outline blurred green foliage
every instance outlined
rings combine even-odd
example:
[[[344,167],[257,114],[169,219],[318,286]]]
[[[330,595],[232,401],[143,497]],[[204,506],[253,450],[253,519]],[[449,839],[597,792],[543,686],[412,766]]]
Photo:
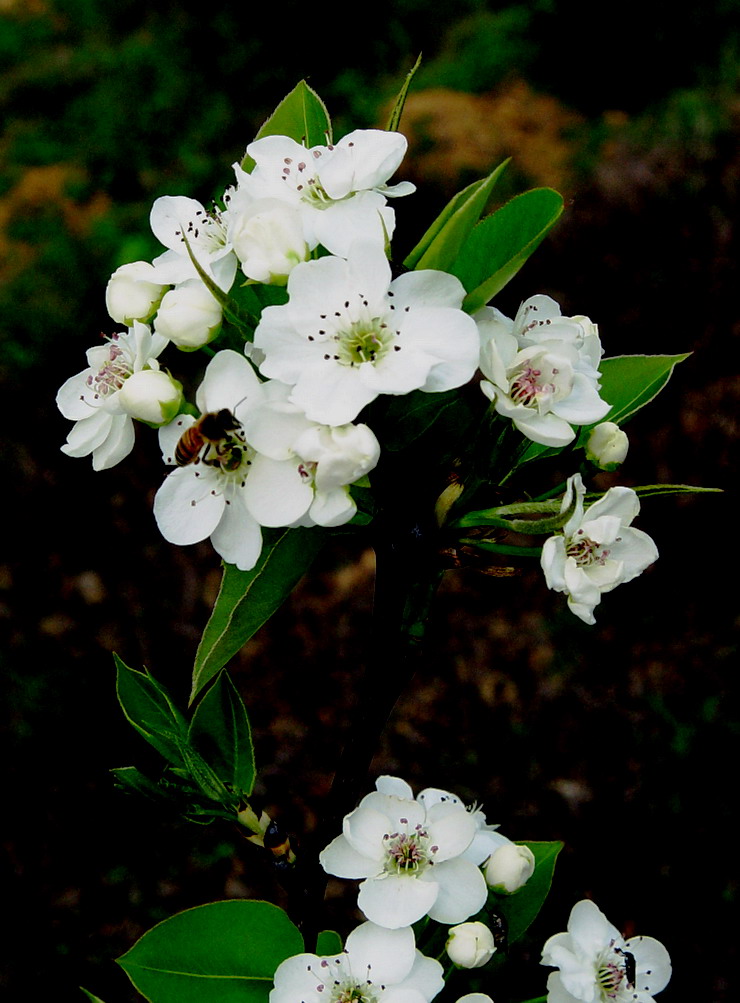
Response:
[[[0,146],[0,305],[3,368],[32,366],[70,336],[87,345],[91,332],[106,324],[101,288],[112,270],[124,261],[153,256],[158,249],[146,226],[149,207],[157,195],[187,192],[204,200],[220,196],[229,179],[229,168],[279,98],[303,75],[325,97],[340,128],[374,124],[420,50],[425,60],[413,88],[440,87],[483,93],[516,76],[593,118],[591,128],[598,141],[603,131],[599,114],[613,107],[638,116],[650,106],[664,101],[658,126],[681,143],[688,133],[710,155],[730,128],[731,106],[722,96],[735,90],[738,62],[736,3],[718,0],[677,13],[669,3],[626,1],[610,19],[605,39],[602,12],[583,0],[539,0],[525,5],[469,0],[443,6],[433,0],[379,0],[359,30],[354,19],[338,26],[343,42],[337,45],[332,24],[308,18],[304,3],[288,0],[281,5],[278,22],[270,5],[239,7],[222,0],[192,12],[173,0],[154,6],[135,0],[38,0],[5,4],[0,18],[0,110],[5,124]]]

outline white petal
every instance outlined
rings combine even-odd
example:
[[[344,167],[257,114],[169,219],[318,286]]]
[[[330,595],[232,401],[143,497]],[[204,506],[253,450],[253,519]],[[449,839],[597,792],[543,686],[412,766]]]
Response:
[[[637,978],[636,983],[636,990],[652,995],[662,990],[669,982],[672,972],[670,957],[668,952],[662,943],[653,938],[638,936],[626,941],[626,950],[633,954],[635,961]]]
[[[218,491],[215,476],[204,470],[201,477],[196,477],[196,471],[190,467],[183,467],[170,472],[157,492],[154,502],[154,515],[161,533],[171,543],[186,545],[198,542],[210,536],[220,521],[225,505],[224,495]]]
[[[381,793],[406,799],[413,800],[413,792],[411,786],[405,781],[400,778],[388,775],[381,775],[376,780],[376,790]]]
[[[237,565],[238,570],[247,571],[254,567],[260,555],[262,546],[262,538],[260,526],[246,509],[241,499],[242,491],[234,493],[230,504],[226,506],[219,524],[211,534],[211,543],[216,551],[226,563]]]
[[[585,955],[596,957],[604,947],[614,940],[618,945],[622,943],[621,935],[592,901],[587,899],[580,901],[572,908],[567,926],[568,931],[573,941]]]
[[[488,891],[482,871],[469,861],[458,857],[433,866],[433,874],[440,888],[435,904],[429,911],[430,917],[442,923],[455,924],[462,922],[480,910],[486,902]]]
[[[202,382],[196,394],[196,401],[201,414],[226,408],[234,412],[238,404],[246,402],[259,394],[261,383],[251,365],[244,356],[232,350],[227,349],[218,352],[209,362]]]
[[[395,986],[386,994],[382,998],[384,1003],[413,1003],[417,998],[427,1002],[433,999],[444,987],[444,973],[441,964],[435,959],[424,957],[417,949],[414,964],[408,976],[399,986]]]
[[[340,835],[333,840],[319,855],[320,864],[327,873],[342,878],[356,879],[377,876],[381,869],[381,865],[378,859],[366,856],[354,849],[344,836]]]
[[[373,922],[391,929],[409,926],[427,914],[437,898],[438,888],[436,881],[416,878],[410,876],[389,874],[381,878],[369,878],[361,883],[358,898],[358,906],[367,917]]]
[[[87,455],[100,445],[110,433],[114,419],[113,415],[101,408],[94,411],[82,420],[78,420],[70,431],[68,435],[66,444],[61,447],[63,452],[69,456],[80,457]]]
[[[112,419],[110,432],[106,439],[93,452],[92,461],[94,470],[108,469],[115,465],[128,455],[134,447],[135,435],[133,421],[125,415],[115,415]]]
[[[353,930],[346,939],[345,949],[349,954],[353,974],[359,978],[366,978],[369,971],[374,983],[393,984],[403,981],[412,970],[415,960],[415,938],[411,927],[390,930],[370,922],[365,922]]]
[[[447,860],[460,854],[468,848],[476,832],[476,824],[471,814],[467,812],[462,804],[451,802],[444,802],[431,806],[428,812],[428,828],[431,840],[439,847],[434,856],[435,862]]]
[[[286,460],[275,460],[263,455],[257,454],[253,458],[244,489],[245,502],[253,517],[262,525],[268,527],[289,526],[302,517],[308,510],[314,498],[313,487],[302,478],[299,470],[300,462],[297,458]]]

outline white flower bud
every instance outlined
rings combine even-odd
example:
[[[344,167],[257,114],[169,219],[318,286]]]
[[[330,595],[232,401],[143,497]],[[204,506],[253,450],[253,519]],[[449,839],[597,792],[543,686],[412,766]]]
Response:
[[[120,266],[112,275],[106,287],[106,307],[112,319],[129,327],[133,325],[134,320],[145,322],[154,315],[167,287],[154,281],[155,269],[149,262],[139,261]]]
[[[525,884],[535,871],[535,859],[533,853],[528,847],[511,843],[507,843],[496,850],[491,856],[485,866],[485,874],[486,882],[494,891],[505,894],[512,894]]]
[[[623,462],[627,454],[629,444],[627,434],[613,422],[602,422],[591,430],[586,446],[586,455],[588,460],[601,469],[606,470],[614,470]]]
[[[182,283],[165,294],[154,322],[155,332],[167,338],[183,350],[190,351],[200,348],[215,338],[221,326],[222,312],[219,304],[200,280],[193,280]]]
[[[182,400],[182,385],[166,372],[156,369],[146,369],[133,374],[126,380],[118,393],[116,402],[121,410],[132,417],[152,425],[159,426],[167,424],[175,418],[180,411]]]
[[[247,277],[256,281],[271,284],[285,285],[292,269],[299,263],[308,259],[309,249],[305,240],[300,216],[297,210],[277,200],[265,199],[260,200],[248,209],[235,215],[229,233],[233,248],[241,264],[242,270]]]
[[[480,993],[471,993],[457,999],[457,1003],[493,1003],[492,998],[486,994]]]
[[[484,923],[477,922],[466,922],[450,928],[446,948],[447,953],[451,961],[459,967],[471,969],[481,967],[487,963],[493,955],[496,949],[492,932]]]

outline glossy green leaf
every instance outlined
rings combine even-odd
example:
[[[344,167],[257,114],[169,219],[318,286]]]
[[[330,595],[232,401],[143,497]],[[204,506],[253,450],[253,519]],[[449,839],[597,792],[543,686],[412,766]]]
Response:
[[[386,449],[393,451],[404,449],[433,427],[442,423],[468,424],[471,419],[470,410],[458,391],[454,390],[437,393],[428,393],[416,390],[406,395],[390,398],[384,419],[388,429],[384,429],[382,441]]]
[[[558,841],[548,842],[533,842],[527,841],[522,843],[532,851],[535,857],[535,871],[525,885],[512,895],[502,895],[490,891],[487,909],[502,916],[506,923],[509,943],[516,941],[524,934],[539,912],[550,890],[557,857],[563,847],[563,843]]]
[[[159,801],[168,799],[160,786],[134,767],[126,767],[124,768],[115,768],[110,771],[113,775],[117,784],[121,789]]]
[[[473,183],[455,195],[431,225],[416,246],[405,259],[404,264],[407,268],[424,268],[450,270],[459,254],[463,244],[485,209],[494,186],[509,163],[510,158],[501,163],[489,176]]]
[[[91,1003],[103,1003],[103,1001],[98,997],[91,993],[83,987],[79,987],[81,992],[84,994]]]
[[[622,424],[641,408],[652,401],[668,382],[677,364],[688,358],[690,353],[675,355],[639,355],[615,357],[602,360],[600,365],[601,381],[600,396],[613,406],[610,411],[602,420]],[[582,430],[581,438],[585,438],[593,424]]]
[[[193,674],[191,702],[203,688],[282,604],[310,565],[323,545],[325,534],[320,528],[285,529],[264,534],[263,548],[258,563],[251,571],[240,571],[233,565],[225,565],[221,587],[212,613],[197,651]]]
[[[337,956],[341,954],[343,950],[343,943],[339,934],[334,931],[323,931],[318,935],[317,942],[316,954],[321,957]]]
[[[508,283],[538,246],[563,212],[563,199],[555,190],[540,187],[517,196],[477,224],[467,237],[455,261],[448,270],[460,279],[468,293],[462,308],[473,314],[482,307]]]
[[[147,672],[143,673],[129,668],[114,654],[117,671],[117,695],[125,716],[138,732],[171,763],[177,766],[185,765],[185,749],[188,744],[186,721],[174,704],[166,690]]]
[[[287,136],[309,148],[331,142],[331,124],[328,112],[321,98],[303,79],[279,104],[271,116],[267,119],[258,132],[255,139],[273,135]],[[240,166],[249,173],[254,168],[254,160],[246,154]]]
[[[213,685],[198,704],[190,724],[189,735],[191,743],[200,753],[222,782],[232,789],[247,796],[252,792],[255,776],[255,762],[249,722],[246,709],[240,696],[226,672],[221,672]]]
[[[407,75],[402,86],[393,108],[386,127],[387,131],[397,131],[400,123],[408,91],[413,78],[421,64],[421,53],[416,62]]]
[[[644,355],[622,356],[603,359],[600,364],[601,384],[600,397],[613,406],[606,416],[599,421],[578,429],[577,445],[582,446],[586,443],[591,429],[602,422],[609,421],[621,425],[640,409],[652,401],[668,382],[676,365],[688,358],[690,353],[669,356],[665,355],[648,356]],[[522,457],[522,463],[556,454],[559,450],[533,442]]]
[[[230,900],[201,906],[182,912],[160,923],[142,936],[131,949],[118,960],[136,988],[151,1003],[266,1003],[273,983],[274,972],[282,961],[304,950],[300,933],[282,910],[266,901]]]

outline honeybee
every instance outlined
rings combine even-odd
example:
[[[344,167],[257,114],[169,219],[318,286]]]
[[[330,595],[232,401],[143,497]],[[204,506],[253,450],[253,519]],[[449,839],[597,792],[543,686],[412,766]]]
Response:
[[[175,463],[179,466],[186,466],[199,460],[204,447],[208,447],[201,457],[204,463],[221,467],[228,471],[237,469],[241,462],[243,451],[244,439],[241,433],[242,426],[230,410],[225,408],[218,411],[204,413],[195,423],[184,431],[176,446],[175,453]]]

